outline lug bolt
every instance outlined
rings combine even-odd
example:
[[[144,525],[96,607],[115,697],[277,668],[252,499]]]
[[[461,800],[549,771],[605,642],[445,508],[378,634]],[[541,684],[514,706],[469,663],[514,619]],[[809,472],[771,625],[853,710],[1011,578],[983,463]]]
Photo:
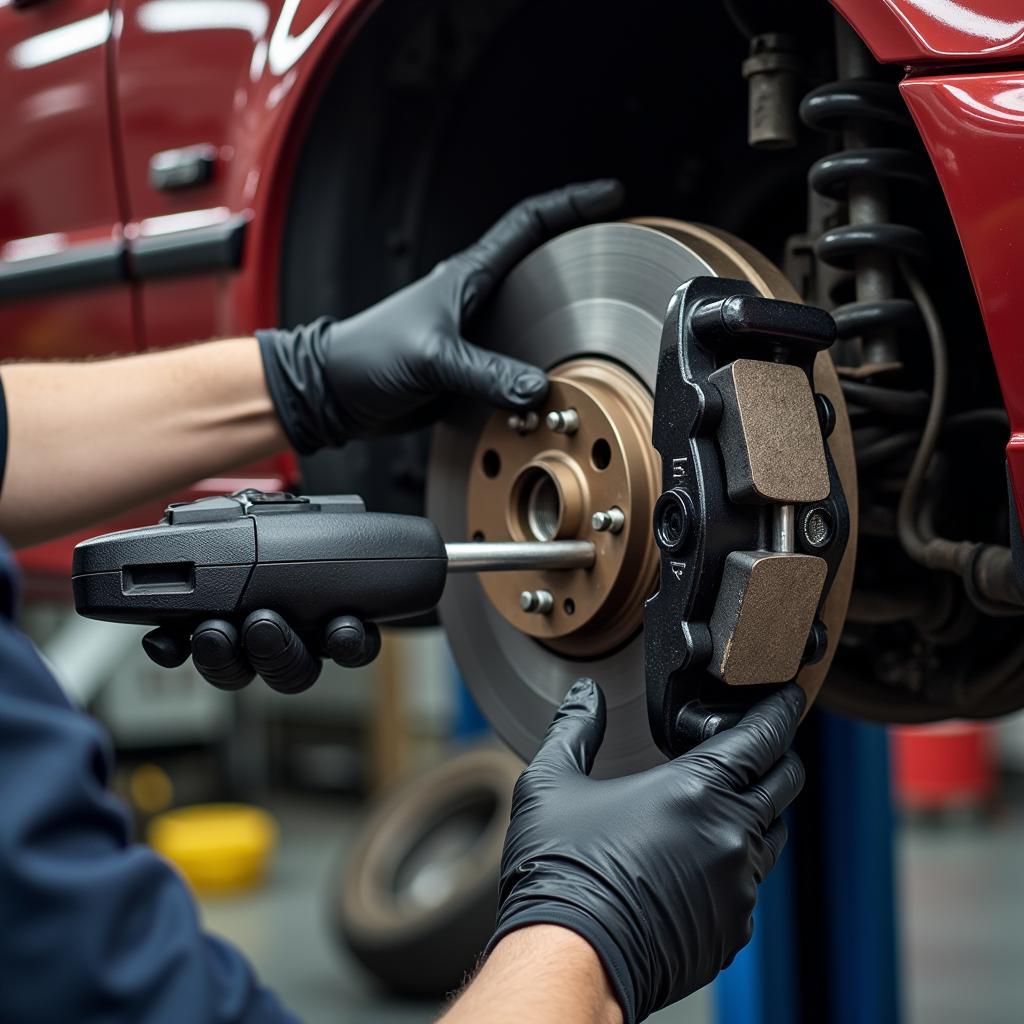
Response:
[[[540,421],[537,413],[533,411],[529,411],[524,414],[513,414],[508,417],[507,424],[510,429],[522,433],[528,433],[534,431],[538,426]]]
[[[546,426],[554,432],[570,435],[575,434],[579,426],[579,416],[575,408],[558,411],[551,411],[546,418]]]
[[[609,532],[617,535],[623,528],[625,521],[625,515],[621,508],[614,506],[605,511],[600,511],[593,514],[592,519],[592,528],[598,532]]]
[[[525,613],[549,614],[553,608],[554,602],[552,594],[544,589],[536,591],[523,591],[520,596],[520,607]]]

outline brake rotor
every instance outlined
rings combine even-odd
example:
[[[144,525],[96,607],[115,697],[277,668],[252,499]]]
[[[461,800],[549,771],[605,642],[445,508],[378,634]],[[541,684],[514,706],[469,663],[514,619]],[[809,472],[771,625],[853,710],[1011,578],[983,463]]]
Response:
[[[483,407],[460,404],[435,431],[428,477],[427,512],[447,540],[573,537],[595,540],[599,559],[594,570],[512,575],[520,578],[450,577],[440,611],[456,660],[477,703],[497,733],[524,759],[533,755],[567,689],[579,675],[593,676],[606,692],[608,711],[606,738],[593,773],[613,777],[642,769],[664,759],[651,740],[645,701],[642,608],[654,585],[650,507],[657,484],[657,462],[649,463],[652,401],[663,321],[670,298],[681,283],[697,275],[747,279],[767,297],[800,301],[780,271],[743,242],[714,229],[673,220],[654,220],[587,226],[560,236],[532,253],[509,274],[476,336],[486,347],[539,365],[552,372],[552,391],[531,430]],[[848,416],[831,361],[825,354],[815,363],[815,387],[829,396],[838,414],[829,443],[851,510],[851,540],[822,615],[831,637],[839,637],[851,587],[856,531],[856,487]],[[812,698],[822,685],[835,643],[824,659],[797,677]],[[620,531],[595,531],[591,516],[615,506],[624,514]],[[549,613],[527,612],[517,601],[521,592],[551,594]],[[575,433],[547,426],[546,415],[572,410],[580,414]],[[606,443],[611,457],[600,470],[594,457],[598,440]]]

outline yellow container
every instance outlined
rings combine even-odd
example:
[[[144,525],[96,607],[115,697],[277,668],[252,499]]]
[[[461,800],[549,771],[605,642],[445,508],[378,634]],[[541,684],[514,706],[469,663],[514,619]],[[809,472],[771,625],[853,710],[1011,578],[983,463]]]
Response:
[[[243,891],[257,886],[265,880],[276,844],[277,828],[274,819],[265,811],[248,805],[223,803],[185,807],[157,815],[150,824],[147,835],[150,845],[175,865],[198,894],[224,894]]]

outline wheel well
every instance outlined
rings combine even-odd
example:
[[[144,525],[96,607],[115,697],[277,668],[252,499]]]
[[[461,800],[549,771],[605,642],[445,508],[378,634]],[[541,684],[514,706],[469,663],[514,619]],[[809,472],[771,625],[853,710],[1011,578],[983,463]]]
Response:
[[[326,313],[342,316],[356,312],[428,270],[435,262],[473,240],[504,210],[526,195],[576,180],[613,175],[622,178],[628,191],[623,215],[657,214],[714,223],[747,239],[778,260],[786,234],[803,219],[804,174],[819,140],[786,154],[753,152],[745,145],[746,87],[739,70],[748,45],[718,4],[665,4],[659,0],[637,0],[629,6],[564,0],[388,0],[371,16],[349,48],[319,104],[299,164],[287,216],[280,304],[284,324],[298,323]],[[326,453],[305,462],[306,485],[360,488],[371,506],[417,511],[422,487],[422,440],[350,446],[343,461]],[[379,466],[391,466],[391,479],[384,481]]]
[[[794,150],[758,152],[746,146],[747,88],[739,69],[749,45],[724,8],[767,28],[767,11],[798,7],[809,88],[834,76],[832,10],[827,3],[773,6],[765,0],[694,4],[636,0],[629,4],[542,0],[383,0],[348,50],[318,107],[300,162],[287,217],[280,305],[286,324],[325,314],[350,315],[424,273],[437,261],[473,240],[505,209],[524,196],[574,180],[616,175],[628,189],[622,216],[657,215],[708,223],[732,232],[781,265],[788,240],[807,224],[807,171],[817,156],[843,148],[843,139],[804,131]],[[972,409],[998,414],[1001,400],[976,303],[947,206],[936,186],[893,191],[894,219],[928,227],[930,284],[949,338],[951,390],[949,412],[967,414],[963,424],[946,432],[929,499],[944,535],[1005,543],[1007,510],[1000,445],[980,444]],[[871,608],[850,614],[841,659],[856,665],[856,676],[911,689],[926,679],[939,697],[977,672],[974,652],[1003,652],[1016,635],[1012,620],[983,620],[960,594],[948,618],[978,638],[970,655],[961,635],[947,629],[923,633],[901,613],[876,628]],[[361,492],[370,508],[421,513],[427,436],[354,444],[304,461],[306,488]],[[895,540],[893,507],[906,466],[862,462],[860,547],[855,592],[869,606],[877,594],[945,595],[951,581],[908,562]],[[932,362],[919,331],[905,337],[897,386],[930,391]],[[839,305],[853,297],[848,273],[821,301]],[[876,427],[864,416],[857,444],[907,427]],[[875,68],[877,77],[895,84],[900,68]],[[914,717],[893,703],[892,717]],[[888,707],[873,690],[869,705]],[[929,659],[950,668],[943,677]]]

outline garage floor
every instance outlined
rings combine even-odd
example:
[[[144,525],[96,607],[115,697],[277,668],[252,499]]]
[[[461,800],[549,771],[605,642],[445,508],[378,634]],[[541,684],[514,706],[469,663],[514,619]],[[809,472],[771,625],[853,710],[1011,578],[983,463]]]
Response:
[[[904,827],[901,837],[899,855],[904,913],[902,922],[905,993],[909,1024],[1015,1024],[1024,1018],[1024,802],[1020,801],[985,824]]]
[[[324,895],[332,871],[360,818],[349,803],[332,819],[325,801],[298,802],[290,796],[286,805],[271,807],[280,825],[281,841],[272,883],[256,893],[240,898],[203,900],[202,911],[205,924],[212,931],[233,941],[248,954],[266,984],[276,989],[288,1007],[307,1024],[426,1024],[437,1017],[438,1006],[397,1001],[380,994],[360,971],[359,966],[340,954],[330,938]],[[683,1003],[651,1018],[659,1024],[710,1024],[710,999],[706,993],[698,993]]]
[[[908,826],[901,832],[899,853],[902,879],[905,996],[910,1024],[1008,1024],[1020,1020],[1024,996],[1024,802],[984,825]],[[267,983],[277,989],[291,1009],[308,1024],[423,1024],[435,1018],[436,1006],[394,1001],[375,991],[356,966],[338,954],[329,937],[324,900],[325,884],[344,844],[358,822],[358,814],[347,804],[332,818],[323,801],[297,802],[292,798],[276,811],[283,835],[273,882],[260,892],[242,898],[203,901],[203,912],[208,928],[233,940],[246,951]],[[657,1024],[708,1024],[712,1019],[711,995],[704,991],[657,1016]]]

